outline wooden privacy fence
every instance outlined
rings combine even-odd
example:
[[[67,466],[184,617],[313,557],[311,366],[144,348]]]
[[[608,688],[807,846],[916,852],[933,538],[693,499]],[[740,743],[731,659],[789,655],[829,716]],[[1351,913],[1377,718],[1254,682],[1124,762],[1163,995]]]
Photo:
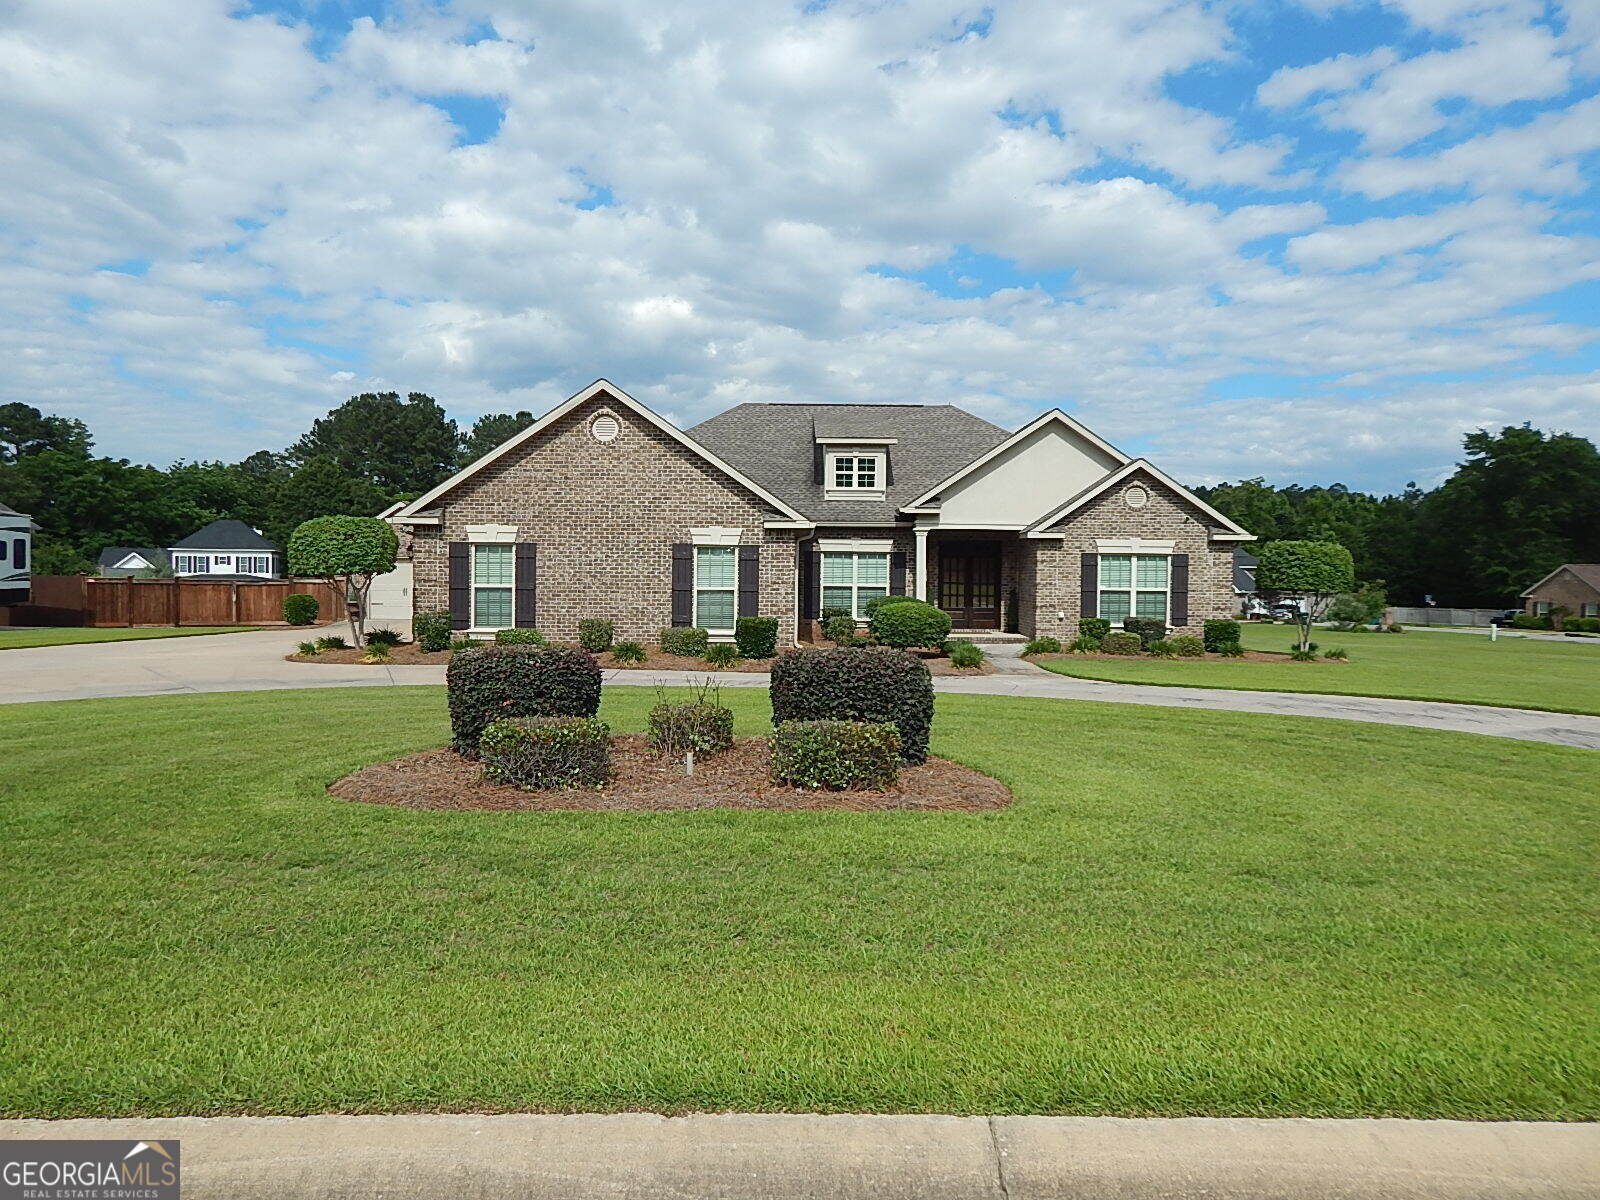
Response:
[[[208,626],[282,624],[282,603],[285,596],[297,592],[313,595],[320,604],[319,621],[341,620],[346,613],[341,590],[321,580],[230,581],[166,578],[100,578],[80,576],[38,576],[33,579],[31,604],[17,607],[28,609],[29,623],[102,627],[151,626]]]

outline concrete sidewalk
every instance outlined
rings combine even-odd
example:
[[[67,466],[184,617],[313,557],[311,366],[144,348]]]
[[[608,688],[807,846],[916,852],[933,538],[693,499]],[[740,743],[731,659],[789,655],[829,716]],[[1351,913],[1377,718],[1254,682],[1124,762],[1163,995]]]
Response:
[[[260,632],[7,650],[0,653],[0,704],[52,700],[282,689],[443,684],[444,666],[371,666],[289,662],[283,658],[312,633],[294,628]],[[1052,674],[1020,659],[1015,646],[989,648],[998,673],[980,676],[936,678],[934,687],[941,692],[1019,696],[1339,719],[1474,733],[1600,750],[1600,716],[1571,715],[1478,705],[1301,693],[1284,693],[1110,683]],[[735,672],[612,670],[604,674],[607,686],[677,686],[711,677],[725,688],[768,686],[767,675]]]
[[[181,1141],[183,1195],[189,1200],[269,1198],[511,1200],[683,1200],[694,1197],[801,1200],[866,1197],[876,1200],[1110,1200],[1121,1197],[1224,1200],[1574,1200],[1600,1195],[1600,1126],[1587,1124],[1364,1120],[1148,1119],[1032,1117],[709,1115],[669,1118],[647,1114],[593,1115],[244,1117],[0,1122],[2,1138],[115,1138]]]

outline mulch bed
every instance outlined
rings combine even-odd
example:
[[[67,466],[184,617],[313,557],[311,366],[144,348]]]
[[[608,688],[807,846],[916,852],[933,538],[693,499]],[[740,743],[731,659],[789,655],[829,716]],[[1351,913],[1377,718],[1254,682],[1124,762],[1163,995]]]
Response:
[[[1010,789],[996,779],[953,761],[931,756],[925,763],[903,767],[895,786],[883,792],[806,790],[773,784],[769,777],[769,750],[766,738],[741,736],[727,752],[697,759],[694,777],[685,776],[681,758],[662,756],[647,746],[643,735],[631,734],[612,738],[614,780],[603,790],[528,791],[483,781],[480,765],[443,747],[368,766],[339,780],[327,789],[332,796],[353,801],[436,811],[495,810],[499,811],[610,810],[663,811],[720,808],[781,811],[872,810],[983,811],[1007,807],[1013,799]]]
[[[699,659],[669,655],[653,645],[646,647],[646,660],[635,663],[615,662],[608,651],[595,656],[604,670],[672,670],[698,673],[765,673],[770,670],[773,659],[744,659],[729,667],[716,667]],[[364,662],[365,651],[358,649],[326,650],[315,655],[291,654],[285,656],[288,661],[317,664],[417,666],[422,665],[448,665],[452,651],[423,653],[414,642],[392,647],[390,657],[375,663]],[[947,659],[923,657],[932,674],[962,676],[992,674],[994,669],[986,660],[979,668],[954,668]]]

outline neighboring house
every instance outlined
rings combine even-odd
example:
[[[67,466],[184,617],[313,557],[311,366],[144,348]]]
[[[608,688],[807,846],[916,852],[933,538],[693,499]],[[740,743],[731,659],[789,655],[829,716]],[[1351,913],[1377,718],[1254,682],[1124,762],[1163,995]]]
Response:
[[[1520,595],[1525,600],[1525,611],[1537,615],[1549,615],[1553,608],[1564,607],[1574,617],[1600,617],[1600,563],[1568,563],[1557,568]]]
[[[1234,548],[1232,564],[1233,590],[1235,601],[1235,610],[1242,615],[1256,615],[1268,611],[1269,606],[1259,595],[1254,572],[1259,562],[1258,557],[1240,548]]]
[[[29,515],[20,513],[0,503],[0,605],[28,603],[31,593],[31,537],[35,527]]]
[[[164,571],[169,567],[170,562],[167,550],[151,547],[106,547],[101,550],[97,560],[97,576],[110,578],[132,576],[142,576],[152,572]]]
[[[283,553],[280,547],[263,536],[260,531],[238,520],[222,519],[210,523],[167,549],[173,574],[185,578],[202,577],[214,579],[274,579],[283,575]]]
[[[653,640],[661,627],[700,625],[717,637],[731,637],[737,615],[775,616],[788,643],[827,606],[862,614],[869,599],[888,593],[921,595],[950,612],[956,628],[1073,636],[1082,615],[1161,617],[1185,632],[1233,612],[1233,547],[1252,536],[1145,460],[1131,458],[1056,409],[1013,433],[953,406],[889,404],[743,404],[682,432],[616,387],[600,379],[508,441],[392,515],[414,571],[414,610],[448,609],[456,628],[475,633],[532,625],[569,640],[583,617],[611,618],[621,639]]]

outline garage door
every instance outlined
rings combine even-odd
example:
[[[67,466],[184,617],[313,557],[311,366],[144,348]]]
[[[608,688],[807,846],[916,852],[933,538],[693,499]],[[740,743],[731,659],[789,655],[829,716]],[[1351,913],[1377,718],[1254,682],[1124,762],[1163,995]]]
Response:
[[[368,595],[368,620],[373,621],[410,621],[412,616],[413,563],[407,561],[398,563],[394,571],[376,577],[372,582]]]

